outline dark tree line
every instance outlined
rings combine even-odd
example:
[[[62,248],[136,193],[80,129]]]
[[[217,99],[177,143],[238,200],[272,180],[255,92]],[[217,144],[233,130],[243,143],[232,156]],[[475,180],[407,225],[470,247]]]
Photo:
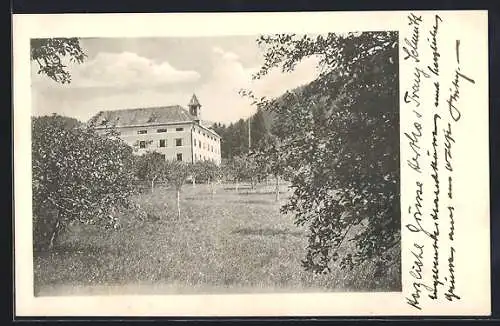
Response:
[[[221,155],[223,159],[233,159],[233,158],[257,149],[259,145],[269,132],[270,126],[269,121],[270,123],[269,113],[259,110],[248,119],[241,119],[236,122],[228,124],[215,123],[212,127],[222,138],[221,147]],[[249,145],[249,119],[250,121],[250,148]]]

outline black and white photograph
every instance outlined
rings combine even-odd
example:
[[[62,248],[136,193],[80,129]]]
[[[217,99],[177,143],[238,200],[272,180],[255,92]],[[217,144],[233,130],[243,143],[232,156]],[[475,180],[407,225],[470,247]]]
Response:
[[[399,166],[398,32],[355,31],[314,35],[280,34],[243,36],[172,38],[61,38],[31,39],[33,109],[32,128],[34,292],[36,296],[80,294],[125,293],[225,293],[357,291],[397,291],[401,289],[400,241]]]
[[[14,93],[15,298],[17,314],[24,316],[249,316],[484,315],[490,312],[489,268],[488,107],[487,12],[476,11],[377,12],[132,14],[17,15],[13,23]]]

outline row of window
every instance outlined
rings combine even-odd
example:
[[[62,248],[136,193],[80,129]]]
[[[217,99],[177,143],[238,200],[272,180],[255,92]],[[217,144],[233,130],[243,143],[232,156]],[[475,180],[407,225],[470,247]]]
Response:
[[[215,162],[215,161],[212,157],[212,159],[205,156],[195,154],[195,161],[202,160],[209,160]],[[177,153],[176,156],[176,160],[179,161],[183,161],[183,157],[182,153]],[[163,159],[166,159],[166,155],[165,154],[161,154]]]
[[[205,137],[209,138],[211,140],[215,141],[217,140],[214,136],[208,135],[204,132],[202,133],[199,129],[198,132],[201,136],[201,134]],[[155,131],[158,133],[163,133],[167,132],[167,129],[165,128],[160,128]],[[148,132],[148,130],[144,129],[137,131],[137,134],[147,134]],[[179,132],[184,131],[184,128],[180,127],[175,129],[175,130]]]
[[[157,133],[163,133],[167,132],[167,129],[165,128],[159,128],[161,129],[157,129]],[[149,131],[144,129],[143,130],[139,130],[138,129],[137,134],[147,134],[148,132]],[[176,128],[176,131],[184,131],[184,128]]]
[[[210,150],[213,154],[213,152],[217,153],[217,149],[214,150],[214,149],[213,145],[208,145],[210,144],[203,143],[203,149],[206,150]],[[165,139],[160,139],[158,145],[158,147],[163,148],[167,147],[167,140]],[[175,147],[179,147],[183,146],[182,138],[176,138],[175,141]],[[147,148],[148,142],[144,140],[145,141],[139,141],[139,148],[143,149]],[[196,142],[196,140],[194,140],[194,145],[195,147],[198,143],[198,147],[201,149],[202,147],[202,142],[200,141]]]
[[[167,143],[166,139],[160,139],[159,142],[159,147],[167,147]],[[182,142],[182,138],[178,138],[176,139],[175,140],[175,146],[178,147],[183,146]],[[147,147],[147,141],[139,141],[139,148],[143,149]]]
[[[209,160],[214,162],[216,161],[212,158],[207,158],[206,156],[202,156],[200,153],[200,155],[196,154],[194,155],[195,157],[195,161],[202,160],[206,160],[204,161]]]
[[[196,147],[198,143],[198,146],[201,150],[203,144],[203,149],[206,150],[211,150],[209,151],[214,152],[214,148],[213,145],[207,144],[208,143],[203,143],[200,141],[196,142],[198,141],[195,139],[194,140],[193,139],[195,148]],[[215,152],[217,152],[217,149],[215,149]]]
[[[195,161],[203,160],[206,161],[208,160],[214,162],[216,161],[212,158],[208,158],[205,156],[195,154]],[[176,156],[176,160],[179,161],[183,161],[183,157],[182,153],[177,153]],[[164,154],[162,154],[162,158],[165,159],[166,159],[166,155]]]
[[[206,136],[208,135],[204,132],[202,134],[201,130],[197,130],[198,132],[198,134],[203,135],[205,137],[209,138],[211,140],[215,141],[218,140],[214,137],[210,135]]]
[[[177,153],[176,156],[177,161],[182,161],[182,153]],[[166,159],[166,155],[165,154],[161,154],[161,156],[164,160]]]

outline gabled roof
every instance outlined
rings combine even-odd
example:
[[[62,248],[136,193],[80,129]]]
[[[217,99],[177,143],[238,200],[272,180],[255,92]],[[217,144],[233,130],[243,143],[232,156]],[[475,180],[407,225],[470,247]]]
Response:
[[[181,122],[187,122],[194,121],[195,117],[191,115],[188,111],[179,105],[173,106],[152,107],[144,108],[139,108],[103,111],[100,112],[90,120],[95,122],[95,126],[98,127],[106,123],[119,127],[142,125],[154,125]]]
[[[172,106],[153,107],[143,108],[123,109],[117,110],[101,111],[88,121],[90,122],[94,122],[96,128],[107,126],[121,127],[134,126],[142,126],[180,123],[183,122],[195,122],[196,118],[189,113],[186,109],[178,105]],[[217,136],[221,137],[204,121],[198,124],[203,128]]]

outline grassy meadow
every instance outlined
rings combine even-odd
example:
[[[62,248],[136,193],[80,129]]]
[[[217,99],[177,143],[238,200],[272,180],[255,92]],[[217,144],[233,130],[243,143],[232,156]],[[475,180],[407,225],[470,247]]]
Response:
[[[158,187],[154,192],[146,191],[134,198],[148,214],[139,217],[127,211],[120,218],[121,225],[118,229],[104,231],[93,226],[75,225],[62,235],[55,249],[51,252],[35,253],[34,261],[35,275],[35,295],[102,294],[128,294],[213,293],[335,291],[397,291],[400,287],[400,275],[399,266],[395,266],[387,275],[375,276],[374,264],[367,263],[352,271],[345,271],[335,268],[329,275],[317,275],[304,271],[300,264],[307,244],[307,232],[293,224],[293,217],[280,214],[279,209],[288,196],[286,186],[282,186],[281,203],[276,203],[272,185],[258,185],[256,190],[250,190],[248,185],[240,186],[237,192],[234,185],[217,185],[217,192],[212,196],[208,186],[186,184],[181,195],[181,219],[176,215],[174,190]]]

